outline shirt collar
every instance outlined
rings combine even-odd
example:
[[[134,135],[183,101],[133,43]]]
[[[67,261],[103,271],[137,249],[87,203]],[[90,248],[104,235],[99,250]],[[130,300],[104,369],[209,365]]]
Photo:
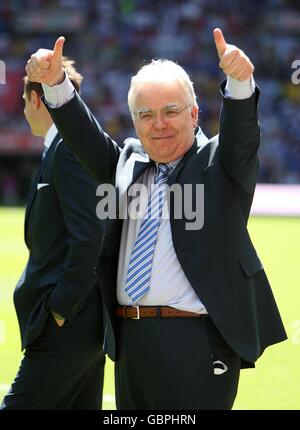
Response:
[[[169,164],[170,168],[169,170],[169,174],[175,169],[177,165],[183,157],[181,157],[176,160],[171,161],[166,164]],[[160,163],[155,162],[156,170],[156,172],[158,168],[158,164],[160,164]]]
[[[52,124],[48,130],[45,137],[44,143],[44,147],[48,150],[50,146],[58,132],[57,128],[56,128],[55,124]]]

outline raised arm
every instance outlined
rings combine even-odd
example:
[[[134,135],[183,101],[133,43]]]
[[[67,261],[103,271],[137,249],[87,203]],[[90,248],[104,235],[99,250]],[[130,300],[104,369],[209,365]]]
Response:
[[[226,172],[236,186],[241,190],[248,193],[254,192],[258,171],[258,150],[260,142],[260,131],[257,116],[257,104],[259,95],[259,91],[256,87],[254,92],[250,91],[248,97],[236,97],[231,94],[226,94],[225,85],[222,86],[223,106],[221,111],[219,136],[220,154],[221,162]],[[233,45],[227,44],[220,29],[214,29],[214,35],[215,43],[220,61],[219,65],[235,88],[239,88],[244,91],[245,86],[249,88],[253,79],[253,74],[254,68],[252,63],[243,51]]]
[[[45,91],[46,105],[64,141],[76,155],[79,160],[88,171],[101,183],[113,181],[114,174],[119,156],[120,150],[119,146],[105,133],[75,90],[70,97],[65,100],[63,92],[63,82],[68,78],[65,74],[62,64],[64,37],[59,37],[56,42],[53,50],[39,49],[28,61],[25,69],[29,79],[34,82],[38,82],[47,85],[53,89],[59,97],[56,98],[63,102],[51,106],[47,101],[47,95]]]

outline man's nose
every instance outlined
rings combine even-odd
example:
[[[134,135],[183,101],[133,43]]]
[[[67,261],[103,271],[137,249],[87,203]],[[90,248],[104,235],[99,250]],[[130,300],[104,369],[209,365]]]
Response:
[[[163,117],[163,115],[159,112],[157,112],[156,116],[155,114],[154,122],[153,124],[155,128],[159,129],[164,128],[167,126],[166,122]]]

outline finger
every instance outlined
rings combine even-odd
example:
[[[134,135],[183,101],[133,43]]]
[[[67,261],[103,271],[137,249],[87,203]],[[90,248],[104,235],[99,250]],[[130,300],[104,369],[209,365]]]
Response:
[[[37,64],[34,64],[34,62],[31,58],[30,62],[28,62],[25,68],[26,73],[30,81],[35,82],[39,82],[46,76],[47,72],[48,71],[42,68]]]
[[[48,57],[42,58],[40,60],[38,66],[42,69],[48,69],[50,65],[51,55],[51,53]]]
[[[240,81],[243,81],[250,80],[253,73],[253,70],[249,70],[251,71],[245,71],[236,78],[237,79]]]
[[[242,61],[237,61],[224,68],[223,67],[223,71],[226,75],[233,76],[233,74],[236,76],[241,74],[245,72],[246,68]]]
[[[25,68],[26,73],[29,79],[29,80],[33,81],[34,76],[35,72],[36,69],[32,66],[32,61],[28,62]]]
[[[221,29],[217,28],[215,28],[213,32],[215,44],[220,59],[224,53],[226,49],[226,42],[222,32]]]
[[[42,58],[38,60],[35,56],[31,58],[28,64],[30,69],[31,73],[38,73],[42,71],[43,69],[40,64],[41,64],[41,61],[45,61]]]
[[[30,72],[29,65],[28,63],[25,67],[25,71],[29,79],[30,79]]]
[[[63,52],[63,48],[65,40],[66,39],[62,36],[60,36],[56,41],[54,47],[53,56],[53,61],[62,60]]]
[[[225,54],[221,59],[219,63],[219,67],[223,69],[229,66],[233,63],[237,61],[239,55],[239,51],[237,50],[235,50]]]
[[[248,65],[244,65],[230,74],[230,76],[231,76],[236,79],[241,81],[244,80],[250,79],[251,76],[253,72],[253,69],[250,64],[246,64]]]
[[[250,60],[247,58],[240,58],[242,59],[235,64],[239,66],[233,70],[227,70],[231,76],[232,76],[236,79],[240,80],[244,80],[248,79],[252,75],[254,71],[254,67]],[[229,69],[234,66],[232,64],[232,66],[227,69]]]

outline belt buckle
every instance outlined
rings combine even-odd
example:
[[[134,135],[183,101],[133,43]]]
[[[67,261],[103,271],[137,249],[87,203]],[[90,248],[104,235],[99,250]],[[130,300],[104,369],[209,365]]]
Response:
[[[136,308],[137,312],[137,316],[135,317],[130,318],[136,320],[140,319],[140,313],[139,306],[133,306],[131,307]]]

